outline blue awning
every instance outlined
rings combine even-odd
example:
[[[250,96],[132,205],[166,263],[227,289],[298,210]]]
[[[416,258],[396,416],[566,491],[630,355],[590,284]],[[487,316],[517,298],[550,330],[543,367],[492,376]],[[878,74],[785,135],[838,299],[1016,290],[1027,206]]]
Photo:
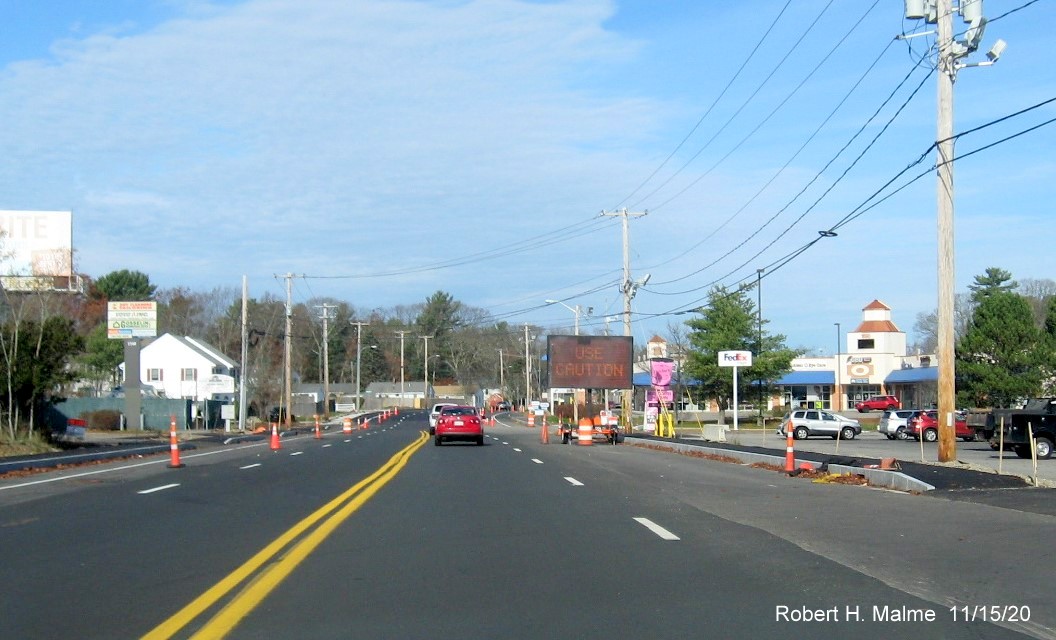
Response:
[[[892,371],[885,379],[885,384],[907,384],[938,381],[938,367],[921,367],[919,368],[909,368]]]
[[[833,385],[835,382],[835,375],[833,371],[816,370],[814,371],[793,371],[784,375],[784,376],[773,383],[777,386],[823,385]]]
[[[635,372],[632,377],[632,384],[635,386],[652,386],[651,372]],[[672,381],[672,386],[675,385],[680,384],[684,386],[697,386],[700,384],[699,380],[691,378],[681,378],[681,382],[678,376],[673,376]]]

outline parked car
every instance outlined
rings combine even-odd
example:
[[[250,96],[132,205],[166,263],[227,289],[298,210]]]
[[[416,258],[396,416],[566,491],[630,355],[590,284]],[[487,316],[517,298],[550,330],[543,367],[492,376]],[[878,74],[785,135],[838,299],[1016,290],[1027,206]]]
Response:
[[[497,404],[497,411],[511,411],[512,407],[509,402],[504,401]]]
[[[885,410],[879,421],[877,430],[891,440],[898,439],[903,440],[907,438],[906,429],[909,420],[924,412],[923,410],[915,409],[895,409],[893,410]]]
[[[454,403],[437,403],[432,406],[429,416],[430,435],[434,435],[436,424],[442,408],[449,406],[458,406]]]
[[[476,407],[469,406],[447,405],[442,407],[436,422],[434,438],[435,445],[439,446],[445,441],[461,440],[474,442],[478,445],[483,445],[484,441],[482,420]]]
[[[805,439],[812,436],[824,436],[849,440],[853,439],[860,434],[862,430],[859,422],[825,410],[815,409],[797,409],[785,415],[779,428],[778,433],[786,436],[786,428],[790,423],[794,439]]]
[[[933,410],[923,412],[907,421],[907,426],[905,432],[906,436],[918,441],[923,433],[924,442],[935,442],[938,438],[938,412]],[[967,442],[976,440],[975,430],[968,427],[965,414],[957,413],[955,421],[955,437]]]
[[[856,403],[855,407],[858,412],[865,413],[874,410],[891,410],[901,408],[901,402],[896,396],[890,395],[878,395]]]

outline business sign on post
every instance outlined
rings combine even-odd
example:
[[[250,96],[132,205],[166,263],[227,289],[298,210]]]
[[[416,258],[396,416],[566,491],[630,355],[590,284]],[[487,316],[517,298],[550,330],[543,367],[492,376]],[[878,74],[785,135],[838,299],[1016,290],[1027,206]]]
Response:
[[[108,302],[107,327],[107,336],[111,339],[122,339],[146,337],[155,337],[157,333],[157,303],[153,301],[120,301],[118,302]]]
[[[550,386],[580,389],[632,389],[633,338],[628,336],[594,336],[550,335],[547,341],[547,355],[550,368]]]
[[[752,353],[749,351],[720,351],[718,354],[718,366],[723,367],[729,367],[733,368],[733,414],[734,430],[739,430],[739,424],[738,379],[738,367],[752,366]]]

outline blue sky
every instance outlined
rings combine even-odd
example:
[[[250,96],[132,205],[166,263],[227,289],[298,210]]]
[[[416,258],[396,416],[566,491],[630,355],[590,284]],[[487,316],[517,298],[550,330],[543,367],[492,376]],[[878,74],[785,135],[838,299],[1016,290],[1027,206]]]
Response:
[[[902,19],[902,1],[797,0],[749,0],[741,2],[549,1],[252,0],[223,2],[138,0],[22,2],[0,1],[4,38],[0,55],[0,209],[72,210],[77,269],[94,277],[122,268],[144,271],[161,287],[239,287],[247,274],[252,295],[286,294],[278,274],[296,273],[295,298],[330,296],[366,310],[420,302],[439,289],[512,323],[571,328],[573,314],[545,298],[594,309],[582,324],[590,331],[621,312],[621,232],[617,219],[597,216],[603,210],[649,211],[630,222],[633,276],[651,275],[634,300],[636,342],[664,333],[718,283],[734,287],[764,268],[762,314],[793,346],[832,352],[835,322],[851,330],[873,298],[891,305],[896,325],[911,334],[916,316],[937,306],[934,172],[904,186],[933,165],[933,152],[892,185],[903,189],[864,213],[857,208],[924,153],[935,139],[935,78],[928,78],[930,37],[895,42],[895,35],[922,26]],[[1056,191],[1056,125],[1048,125],[960,160],[956,165],[956,291],[992,265],[1022,279],[1055,278],[1050,228]],[[1052,0],[988,1],[984,11],[991,21],[973,63],[1000,37],[1009,45],[997,65],[960,70],[955,88],[955,132],[965,132],[1056,96],[1051,54]],[[965,154],[1052,119],[1052,104],[958,139],[957,152]],[[836,225],[838,232],[786,263],[785,258]]]

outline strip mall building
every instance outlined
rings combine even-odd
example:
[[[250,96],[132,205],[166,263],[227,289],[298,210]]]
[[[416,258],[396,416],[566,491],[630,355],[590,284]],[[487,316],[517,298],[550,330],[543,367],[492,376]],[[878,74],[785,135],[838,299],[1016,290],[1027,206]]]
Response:
[[[930,408],[937,399],[937,367],[934,355],[908,354],[906,335],[892,321],[890,308],[878,299],[864,307],[861,323],[853,330],[841,336],[841,352],[829,357],[802,357],[794,359],[791,364],[792,371],[773,383],[775,394],[767,400],[766,409],[797,407],[822,408],[837,411],[854,410],[855,403],[879,395],[896,395],[904,408]],[[635,407],[643,406],[647,390],[650,386],[649,358],[667,358],[667,344],[662,338],[656,336],[648,343],[646,360],[635,364]],[[683,394],[680,410],[695,410]],[[719,407],[712,400],[703,410],[714,411]],[[753,399],[747,397],[741,408],[749,407]],[[693,385],[693,381],[683,380],[682,384]],[[744,374],[750,376],[750,368]]]

